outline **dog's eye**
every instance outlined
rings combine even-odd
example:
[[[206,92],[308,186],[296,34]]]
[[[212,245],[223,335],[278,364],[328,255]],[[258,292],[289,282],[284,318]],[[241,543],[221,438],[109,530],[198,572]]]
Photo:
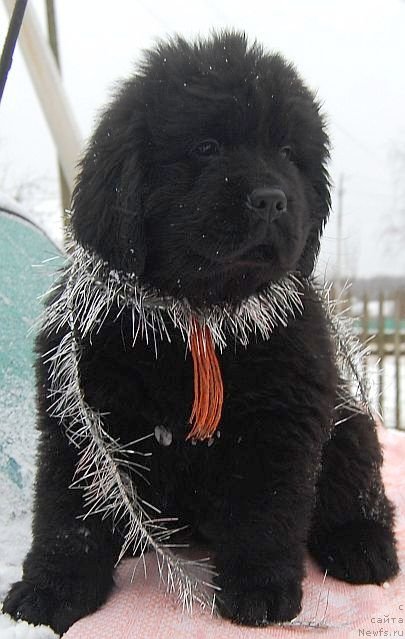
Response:
[[[281,156],[282,157],[287,160],[292,160],[292,147],[287,145],[280,148],[279,152]]]
[[[201,142],[192,149],[192,154],[201,157],[210,157],[214,155],[218,155],[220,149],[219,144],[216,140],[212,139],[208,139]]]

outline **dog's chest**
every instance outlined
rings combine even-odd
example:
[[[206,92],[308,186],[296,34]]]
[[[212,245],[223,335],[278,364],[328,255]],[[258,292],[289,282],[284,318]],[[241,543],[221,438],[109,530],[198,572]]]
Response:
[[[187,436],[191,428],[190,423],[195,395],[195,371],[192,357],[184,337],[178,329],[170,326],[168,334],[147,340],[141,335],[133,342],[132,321],[123,314],[120,321],[106,322],[83,352],[81,362],[81,378],[90,405],[108,415],[108,425],[112,434],[123,440],[132,441],[138,436],[148,436],[154,439],[159,450],[172,450],[175,445],[193,446]],[[277,420],[277,412],[286,412],[292,400],[299,409],[300,400],[307,403],[315,385],[324,397],[331,395],[330,383],[333,356],[328,333],[319,303],[306,303],[302,315],[289,323],[287,327],[277,326],[266,341],[253,335],[246,347],[231,340],[221,352],[216,351],[223,387],[222,413],[218,428],[222,438],[230,438],[236,442],[244,434]],[[215,448],[215,437],[203,444]]]
[[[121,332],[112,327],[109,332],[98,336],[88,348],[82,361],[82,376],[89,403],[108,415],[112,429],[120,436],[132,430],[142,435],[151,433],[160,448],[171,448],[175,442],[185,442],[189,431],[194,395],[194,373],[192,357],[182,337],[174,331],[170,341],[159,341],[156,345],[139,340],[134,345],[125,340]],[[222,414],[219,431],[224,436],[230,431],[236,438],[240,437],[240,430],[254,407],[281,397],[289,356],[289,342],[277,332],[269,342],[254,342],[245,347],[238,345],[230,345],[217,355],[224,391]],[[217,438],[216,434],[204,444],[211,447]]]

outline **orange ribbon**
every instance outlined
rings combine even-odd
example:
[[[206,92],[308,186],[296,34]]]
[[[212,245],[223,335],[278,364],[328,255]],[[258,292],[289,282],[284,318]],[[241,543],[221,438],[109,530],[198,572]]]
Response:
[[[220,421],[223,403],[223,384],[218,359],[215,352],[215,348],[210,331],[207,326],[201,327],[198,322],[194,320],[190,338],[190,348],[193,360],[194,372],[194,401],[190,418],[191,429],[186,439],[194,439],[201,440],[208,439],[213,436]]]

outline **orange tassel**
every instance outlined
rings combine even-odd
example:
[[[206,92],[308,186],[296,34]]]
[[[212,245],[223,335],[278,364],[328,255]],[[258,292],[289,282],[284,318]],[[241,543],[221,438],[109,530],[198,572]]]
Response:
[[[211,334],[207,327],[201,328],[198,322],[194,320],[190,338],[190,346],[194,368],[194,401],[190,418],[191,430],[188,434],[186,439],[194,439],[203,440],[212,437],[220,421],[223,403],[223,383],[220,368]]]

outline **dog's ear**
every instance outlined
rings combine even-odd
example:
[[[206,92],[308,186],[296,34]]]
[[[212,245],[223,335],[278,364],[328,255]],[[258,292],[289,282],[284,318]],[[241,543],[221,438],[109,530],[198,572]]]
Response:
[[[320,248],[320,242],[323,231],[329,217],[331,205],[331,184],[327,166],[330,156],[329,148],[330,144],[323,117],[319,115],[319,107],[315,104],[318,122],[317,133],[314,132],[312,138],[313,145],[309,149],[309,155],[312,159],[307,175],[312,188],[313,195],[311,199],[311,210],[310,229],[304,250],[298,264],[298,269],[304,276],[308,277],[313,273],[316,263]]]
[[[142,273],[145,260],[145,245],[143,231],[142,196],[143,174],[141,163],[142,151],[144,147],[146,131],[143,107],[136,80],[126,83],[104,113],[80,163],[78,177],[72,200],[72,228],[75,239],[85,247],[94,251],[116,269]]]
[[[298,269],[305,277],[309,277],[314,271],[320,248],[320,242],[323,231],[329,216],[331,203],[329,178],[326,170],[324,169],[322,179],[315,185],[316,199],[316,204],[313,211],[312,224],[304,249],[298,264]]]

